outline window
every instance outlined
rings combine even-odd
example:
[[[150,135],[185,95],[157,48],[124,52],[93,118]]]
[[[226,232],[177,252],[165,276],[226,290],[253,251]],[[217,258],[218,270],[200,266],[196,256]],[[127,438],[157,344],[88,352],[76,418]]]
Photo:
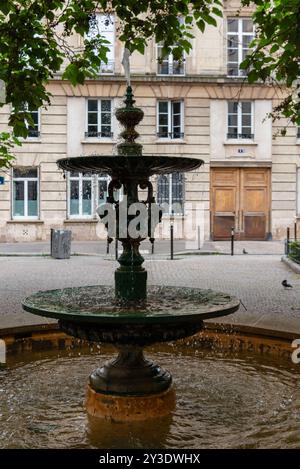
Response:
[[[241,62],[245,59],[250,50],[249,45],[254,37],[254,26],[252,20],[248,18],[228,18],[227,23],[227,72],[228,76],[234,76],[238,77],[247,75],[247,70],[240,70],[240,66]]]
[[[115,42],[115,23],[113,15],[95,14],[90,16],[90,23],[89,32],[87,37],[91,39],[95,38],[98,34],[106,39],[109,43],[104,45],[109,49],[106,56],[107,58],[107,63],[102,63],[100,69],[100,73],[110,74],[114,73],[115,51],[114,52]]]
[[[297,126],[297,139],[300,139],[300,126]]]
[[[40,136],[40,113],[39,108],[38,110],[34,110],[30,111],[31,117],[31,118],[33,122],[32,124],[28,124],[28,137],[32,138],[36,138]]]
[[[106,203],[108,192],[108,188],[109,180],[108,176],[98,176],[98,206],[104,203]]]
[[[179,139],[184,137],[183,126],[183,101],[158,101],[158,138],[164,138]]]
[[[69,178],[69,213],[70,217],[92,217],[93,213],[94,187],[92,183],[92,173],[86,173],[84,174],[76,172],[71,172]]]
[[[228,104],[228,129],[227,138],[232,139],[254,139],[253,130],[253,103],[250,101],[229,101]]]
[[[161,43],[160,42],[157,46],[157,54],[158,66],[157,73],[161,75],[183,75],[185,71],[184,62],[184,57],[180,60],[174,60],[173,55],[174,54],[171,54],[167,56],[163,56],[162,49],[163,51],[163,47]]]
[[[20,167],[13,169],[13,206],[12,208],[13,218],[17,218],[38,219],[38,172],[37,168]]]
[[[103,99],[87,99],[87,128],[85,134],[86,138],[87,137],[111,138],[113,136],[112,129],[112,104],[111,100]]]
[[[85,173],[71,172],[69,175],[69,188],[68,195],[69,193],[68,212],[70,218],[92,218],[95,216],[97,207],[107,201],[108,186],[110,178],[106,175],[94,175],[91,173]]]
[[[184,173],[174,173],[169,175],[161,175],[158,177],[157,188],[157,200],[160,205],[162,205],[163,211],[166,214],[173,215],[184,214]]]

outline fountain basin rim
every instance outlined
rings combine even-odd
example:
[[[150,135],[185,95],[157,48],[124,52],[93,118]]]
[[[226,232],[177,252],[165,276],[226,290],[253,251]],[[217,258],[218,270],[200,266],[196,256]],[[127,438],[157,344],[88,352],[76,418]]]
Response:
[[[168,174],[174,172],[183,172],[195,170],[205,163],[200,158],[193,158],[177,156],[138,155],[130,156],[116,156],[95,155],[91,156],[84,156],[68,158],[63,158],[56,161],[59,168],[68,171],[90,172],[97,173],[106,173],[110,175],[124,175],[124,171],[138,179],[146,176],[150,176],[156,174]]]
[[[197,302],[197,296],[190,303],[192,307],[188,310],[187,303],[180,309],[179,305],[174,303],[174,309],[168,312],[162,311],[154,311],[148,312],[144,310],[137,311],[132,308],[131,310],[120,306],[121,311],[117,312],[109,311],[109,307],[105,312],[105,306],[99,311],[88,311],[88,308],[84,309],[74,308],[67,310],[67,306],[61,306],[59,302],[55,303],[55,299],[64,294],[70,295],[90,290],[90,293],[102,289],[105,293],[105,289],[112,290],[112,287],[98,285],[93,286],[78,287],[41,291],[34,294],[27,298],[21,303],[24,310],[36,315],[79,324],[109,325],[113,327],[124,324],[133,325],[155,325],[170,324],[168,325],[200,323],[204,320],[228,315],[234,313],[239,308],[240,300],[233,296],[211,290],[206,290],[197,288],[183,287],[164,287],[152,285],[147,288],[150,294],[152,291],[155,296],[158,292],[163,292],[172,293],[174,298],[180,299],[179,295],[186,295],[190,294],[195,295],[199,294],[199,300],[202,295],[215,296],[216,302],[206,303]],[[49,299],[54,299],[54,303],[43,302],[43,298],[47,299],[47,295]],[[65,301],[66,297],[61,300]]]

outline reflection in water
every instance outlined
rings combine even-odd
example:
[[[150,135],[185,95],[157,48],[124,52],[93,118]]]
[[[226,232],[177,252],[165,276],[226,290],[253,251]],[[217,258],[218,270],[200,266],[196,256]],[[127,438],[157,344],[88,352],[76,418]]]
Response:
[[[300,377],[299,368],[267,358],[248,355],[238,357],[221,355],[195,346],[161,345],[148,349],[148,355],[172,373],[177,397],[177,408],[170,417],[146,422],[115,423],[88,418],[83,405],[87,380],[90,372],[114,354],[113,348],[102,347],[97,354],[82,350],[74,352],[48,352],[21,357],[22,362],[10,362],[6,369],[0,369],[0,448],[195,448],[300,448]]]
[[[106,421],[103,421],[88,415],[88,420],[86,433],[86,437],[91,447],[98,448],[117,448],[121,449],[128,448],[154,448],[165,447],[167,438],[169,434],[173,418],[172,415],[148,421],[145,426],[145,422],[118,423]]]

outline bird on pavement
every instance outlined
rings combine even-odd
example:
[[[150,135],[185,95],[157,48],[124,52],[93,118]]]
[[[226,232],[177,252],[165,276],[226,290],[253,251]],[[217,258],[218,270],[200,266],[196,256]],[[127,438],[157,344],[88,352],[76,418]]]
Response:
[[[288,283],[286,279],[282,281],[282,286],[287,289],[288,288],[293,288],[291,284]]]
[[[245,247],[242,252],[244,253],[242,254],[248,254],[248,253],[245,249]]]

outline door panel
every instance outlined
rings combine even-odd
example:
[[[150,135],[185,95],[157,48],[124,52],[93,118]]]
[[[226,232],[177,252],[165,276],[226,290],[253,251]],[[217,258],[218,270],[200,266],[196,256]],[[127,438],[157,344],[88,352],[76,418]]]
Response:
[[[265,239],[269,230],[270,218],[270,173],[269,169],[263,168],[213,168],[211,176],[211,215],[212,235],[213,239],[230,239],[231,227],[235,226],[236,239]]]

